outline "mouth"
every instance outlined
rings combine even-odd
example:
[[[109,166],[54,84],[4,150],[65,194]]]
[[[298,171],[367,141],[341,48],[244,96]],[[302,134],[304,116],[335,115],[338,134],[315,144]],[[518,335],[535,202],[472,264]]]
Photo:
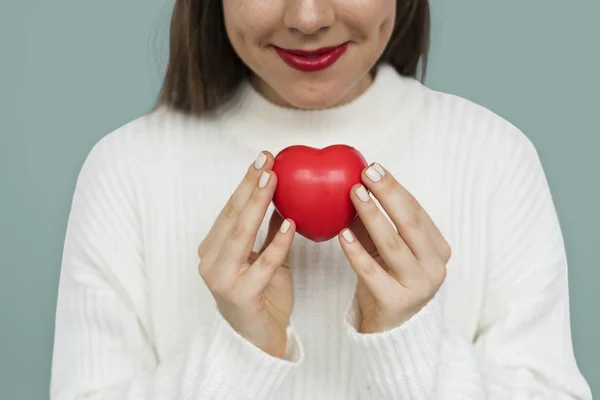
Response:
[[[346,42],[340,45],[311,50],[291,49],[286,49],[274,46],[275,51],[287,65],[297,70],[305,72],[313,72],[325,69],[331,66],[344,54],[348,47],[349,42]]]

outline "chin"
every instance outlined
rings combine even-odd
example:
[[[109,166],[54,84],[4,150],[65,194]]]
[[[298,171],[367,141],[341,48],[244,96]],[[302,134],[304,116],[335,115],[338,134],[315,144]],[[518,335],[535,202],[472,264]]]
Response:
[[[298,84],[280,91],[280,94],[286,102],[295,108],[304,109],[322,109],[334,107],[342,102],[346,94],[346,90],[342,90],[339,85],[324,83],[312,83],[307,85]]]

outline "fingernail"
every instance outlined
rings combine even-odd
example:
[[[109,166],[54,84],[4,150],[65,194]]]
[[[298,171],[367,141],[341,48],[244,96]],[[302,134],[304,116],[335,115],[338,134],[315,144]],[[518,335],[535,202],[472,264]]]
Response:
[[[355,192],[357,196],[362,202],[366,202],[370,200],[368,199],[370,198],[368,193],[364,186],[361,185]]]
[[[264,153],[260,152],[255,161],[254,165],[256,169],[259,169],[263,167],[264,166],[267,159],[267,157]]]
[[[385,176],[385,171],[381,166],[380,164],[376,163],[372,166],[376,169],[375,170],[379,172],[379,173],[382,177]]]
[[[342,236],[347,243],[352,243],[354,240],[354,238],[350,230],[347,229],[342,232]]]
[[[259,186],[260,188],[264,188],[268,182],[270,178],[270,176],[267,172],[263,171],[259,181]]]
[[[367,169],[366,174],[369,179],[374,182],[377,182],[381,180],[381,176],[379,172],[372,166]]]
[[[291,224],[290,223],[288,220],[284,220],[280,228],[280,232],[283,234],[285,234],[289,229]]]

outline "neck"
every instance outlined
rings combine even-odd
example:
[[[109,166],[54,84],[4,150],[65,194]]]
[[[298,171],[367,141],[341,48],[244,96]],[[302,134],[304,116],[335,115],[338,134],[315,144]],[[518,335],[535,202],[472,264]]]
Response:
[[[283,108],[289,108],[306,109],[301,107],[295,107],[270,85],[256,74],[252,74],[250,82],[255,90],[272,103]],[[338,107],[349,103],[363,94],[370,87],[374,80],[373,73],[368,73],[346,92],[342,98],[338,101],[323,108],[329,108]]]
[[[425,87],[416,79],[400,75],[392,66],[384,64],[379,66],[370,85],[359,95],[339,106],[322,109],[307,110],[288,107],[278,104],[267,97],[254,86],[250,80],[242,84],[232,101],[220,108],[216,114],[222,135],[227,137],[237,146],[244,146],[254,151],[269,150],[275,153],[287,146],[300,144],[321,148],[333,144],[346,144],[365,151],[367,147],[382,148],[391,137],[404,134],[424,101]]]

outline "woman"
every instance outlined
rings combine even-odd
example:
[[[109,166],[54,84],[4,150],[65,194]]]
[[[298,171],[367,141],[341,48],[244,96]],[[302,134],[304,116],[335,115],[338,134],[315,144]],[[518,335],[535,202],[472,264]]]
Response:
[[[591,399],[590,391],[574,360],[570,332],[566,258],[560,227],[544,172],[535,148],[522,132],[495,114],[464,99],[428,89],[416,79],[419,61],[426,65],[429,36],[429,5],[426,0],[300,1],[220,0],[177,1],[172,18],[170,60],[158,108],[107,135],[91,150],[78,179],[67,230],[59,292],[51,390],[53,400],[100,399]],[[288,146],[300,144],[321,148],[338,143],[354,146],[371,162],[349,195],[359,217],[334,240],[316,243],[296,233],[295,221],[281,218],[270,203],[277,185],[273,155]]]

